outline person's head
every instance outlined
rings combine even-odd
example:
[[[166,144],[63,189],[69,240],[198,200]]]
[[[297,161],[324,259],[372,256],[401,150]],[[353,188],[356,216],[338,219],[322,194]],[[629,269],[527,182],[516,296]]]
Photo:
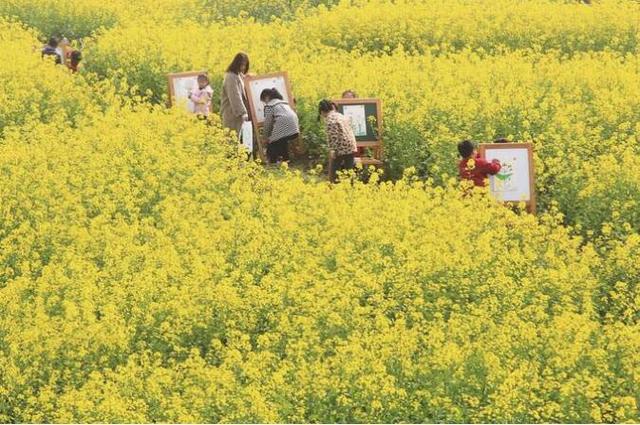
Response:
[[[227,69],[227,72],[231,72],[237,74],[246,74],[249,72],[250,64],[248,55],[243,52],[239,52],[241,53],[237,53],[233,60]]]
[[[262,102],[267,103],[275,99],[279,100],[283,100],[283,96],[280,93],[276,88],[273,88],[269,89],[265,89],[261,92],[260,99]]]
[[[470,158],[474,153],[475,151],[475,145],[472,141],[468,140],[465,140],[458,143],[458,149],[460,156],[464,159]]]
[[[345,99],[354,99],[358,97],[356,92],[352,90],[348,90],[342,93],[342,98]]]
[[[48,46],[55,48],[57,48],[59,43],[58,39],[55,37],[50,37],[48,41]]]
[[[319,102],[318,109],[319,118],[320,117],[325,117],[331,112],[337,110],[337,105],[329,100],[325,99],[324,99]]]
[[[205,74],[199,74],[197,78],[198,85],[200,89],[204,89],[208,84],[209,86],[209,80],[207,75]]]
[[[496,139],[495,139],[493,143],[510,143],[510,141],[508,139],[504,138],[498,138]]]
[[[81,51],[75,50],[73,51],[72,51],[70,55],[70,59],[73,64],[77,64],[81,61],[82,57]]]

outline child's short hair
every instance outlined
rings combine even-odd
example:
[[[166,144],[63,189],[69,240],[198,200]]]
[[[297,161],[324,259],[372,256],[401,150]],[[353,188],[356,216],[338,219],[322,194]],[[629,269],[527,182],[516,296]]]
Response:
[[[81,61],[82,57],[82,53],[78,50],[73,50],[70,55],[70,59],[76,63]]]
[[[276,88],[272,88],[270,89],[265,89],[261,92],[260,99],[261,101],[265,101],[267,98],[272,99],[274,99],[283,100],[283,96],[280,93]]]
[[[493,143],[510,143],[510,141],[508,139],[504,138],[498,138],[494,140]]]
[[[50,37],[48,41],[48,45],[54,48],[58,47],[59,42],[57,38],[55,37]]]
[[[350,89],[345,91],[342,94],[342,98],[357,98],[358,96],[356,92]]]
[[[465,140],[458,143],[458,151],[461,157],[464,158],[469,158],[473,153],[475,149],[475,146],[473,142],[469,140]]]

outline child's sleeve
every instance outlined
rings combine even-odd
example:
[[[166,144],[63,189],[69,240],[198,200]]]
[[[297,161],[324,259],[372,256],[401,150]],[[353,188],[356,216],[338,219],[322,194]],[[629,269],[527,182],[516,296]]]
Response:
[[[274,119],[273,108],[269,106],[265,106],[264,110],[265,118],[263,125],[263,133],[265,138],[269,138],[273,129],[274,121]]]
[[[485,168],[485,172],[490,175],[494,175],[498,173],[500,171],[501,167],[499,160],[495,159],[494,159],[490,162],[486,162],[484,168]]]
[[[199,104],[200,94],[197,89],[192,89],[189,92],[189,94],[188,98],[193,102],[197,104],[198,102]]]
[[[330,149],[336,149],[340,139],[342,136],[342,129],[340,125],[337,121],[333,120],[334,121],[328,121],[326,125],[327,134],[328,140],[328,145]]]

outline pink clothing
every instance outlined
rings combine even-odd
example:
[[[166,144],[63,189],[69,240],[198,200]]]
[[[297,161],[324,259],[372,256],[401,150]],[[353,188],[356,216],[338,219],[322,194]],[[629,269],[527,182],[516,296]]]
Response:
[[[213,93],[213,90],[209,84],[202,89],[197,87],[191,91],[190,99],[193,103],[194,107],[194,113],[201,115],[208,116],[210,112],[211,108],[211,101]]]

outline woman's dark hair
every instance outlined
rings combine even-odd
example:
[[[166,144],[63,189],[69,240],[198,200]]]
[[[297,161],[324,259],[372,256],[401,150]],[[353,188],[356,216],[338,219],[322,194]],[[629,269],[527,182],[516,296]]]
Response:
[[[271,99],[274,99],[283,100],[283,96],[280,93],[276,88],[272,88],[270,89],[265,89],[261,92],[260,96],[260,100],[264,102],[267,98]]]
[[[227,72],[238,74],[243,73],[248,73],[249,69],[249,58],[247,54],[243,52],[239,52],[241,53],[237,53],[233,60],[227,69]],[[241,69],[243,64],[247,64],[246,65],[245,69]]]
[[[327,113],[337,109],[337,105],[329,100],[325,99],[324,99],[319,102],[318,109],[318,119],[322,113]]]
[[[471,141],[469,140],[465,140],[458,143],[458,149],[459,153],[462,158],[468,158],[472,155],[475,148],[475,144]]]

